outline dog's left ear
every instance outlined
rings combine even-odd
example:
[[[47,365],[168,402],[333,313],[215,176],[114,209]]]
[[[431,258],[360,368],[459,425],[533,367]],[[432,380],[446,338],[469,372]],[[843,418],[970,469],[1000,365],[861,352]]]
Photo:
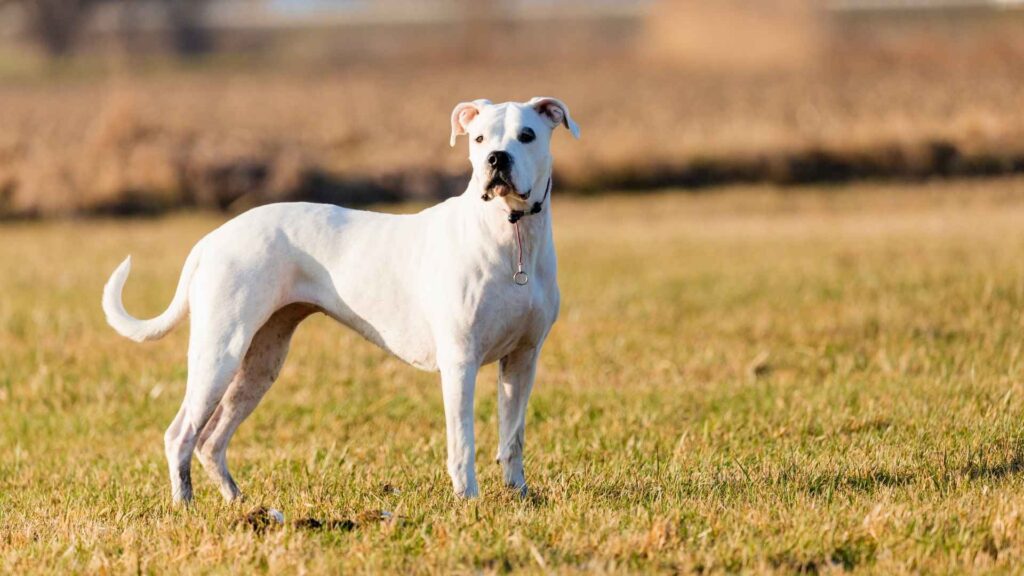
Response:
[[[580,139],[580,131],[578,126],[572,118],[567,105],[559,99],[548,97],[534,97],[528,103],[540,116],[549,122],[552,128],[556,127],[560,124],[564,125],[576,139]]]
[[[481,111],[484,106],[492,104],[489,100],[483,99],[478,99],[471,102],[463,102],[456,105],[451,115],[451,127],[450,146],[454,147],[458,136],[467,134],[466,127]]]

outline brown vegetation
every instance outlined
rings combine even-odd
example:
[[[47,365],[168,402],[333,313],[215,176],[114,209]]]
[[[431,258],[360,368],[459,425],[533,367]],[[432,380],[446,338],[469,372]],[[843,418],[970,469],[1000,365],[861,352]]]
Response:
[[[684,2],[654,11],[646,42],[614,55],[595,46],[593,59],[585,49],[519,61],[498,50],[486,57],[435,61],[375,60],[341,65],[324,62],[289,70],[276,66],[215,64],[195,69],[57,79],[23,78],[0,86],[0,216],[159,212],[185,206],[235,210],[273,200],[304,199],[351,204],[412,198],[433,199],[461,191],[467,166],[462,142],[455,151],[447,147],[448,113],[457,101],[481,97],[502,100],[552,94],[567,100],[584,131],[581,143],[560,134],[555,144],[558,187],[580,191],[704,186],[739,181],[794,183],[840,181],[863,177],[916,179],[935,176],[1000,174],[1024,171],[1024,117],[1020,113],[1024,53],[982,21],[972,42],[963,38],[942,49],[943,27],[925,21],[904,29],[930,31],[906,37],[921,41],[896,50],[909,60],[895,60],[883,39],[899,36],[880,26],[864,26],[866,16],[833,20],[826,45],[808,36],[756,35],[737,29],[730,36],[776,42],[775,60],[803,62],[800,66],[774,66],[762,61],[740,70],[726,59],[712,66],[697,66],[680,55],[695,54],[693,47],[673,48],[671,23],[693,19]],[[806,29],[814,20],[806,10],[793,8],[790,29],[778,22],[771,25],[783,31]],[[725,3],[713,14],[703,13],[701,22],[736,21]],[[913,57],[925,53],[938,54],[931,60]]]
[[[743,0],[677,0],[657,3],[653,9],[647,34],[644,39],[644,50],[651,57],[663,63],[695,69],[737,72],[799,70],[814,66],[825,44],[822,26],[824,15],[821,4],[812,0],[761,0],[754,2]]]

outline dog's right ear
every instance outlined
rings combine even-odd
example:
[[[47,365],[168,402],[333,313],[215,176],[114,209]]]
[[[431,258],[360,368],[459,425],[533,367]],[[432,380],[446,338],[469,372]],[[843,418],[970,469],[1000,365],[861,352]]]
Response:
[[[479,99],[471,102],[462,102],[454,107],[451,117],[451,129],[450,144],[453,148],[456,143],[457,136],[467,134],[466,127],[481,111],[483,106],[491,104],[490,100],[483,99]]]

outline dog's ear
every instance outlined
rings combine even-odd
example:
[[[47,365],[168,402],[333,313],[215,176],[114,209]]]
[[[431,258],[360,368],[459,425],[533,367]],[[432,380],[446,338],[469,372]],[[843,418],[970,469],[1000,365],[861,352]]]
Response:
[[[456,105],[451,115],[451,127],[450,146],[455,147],[457,136],[467,134],[466,127],[481,111],[484,106],[491,104],[489,100],[483,99],[479,99],[471,102],[463,102]]]
[[[528,103],[541,117],[548,121],[552,128],[556,127],[560,124],[564,125],[576,139],[580,139],[580,131],[578,126],[572,118],[566,104],[559,99],[548,97],[534,97]]]

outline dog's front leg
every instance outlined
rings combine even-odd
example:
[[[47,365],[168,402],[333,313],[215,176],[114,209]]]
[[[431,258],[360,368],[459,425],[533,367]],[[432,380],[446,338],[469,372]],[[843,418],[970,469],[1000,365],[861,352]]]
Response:
[[[525,496],[527,491],[523,461],[525,426],[527,403],[533,386],[539,349],[529,348],[516,351],[503,358],[499,365],[498,405],[499,421],[499,444],[497,460],[502,466],[505,484]]]
[[[447,433],[447,467],[456,495],[467,498],[478,497],[479,491],[475,471],[474,406],[475,383],[479,366],[474,363],[453,363],[450,367],[441,369],[443,395]]]

